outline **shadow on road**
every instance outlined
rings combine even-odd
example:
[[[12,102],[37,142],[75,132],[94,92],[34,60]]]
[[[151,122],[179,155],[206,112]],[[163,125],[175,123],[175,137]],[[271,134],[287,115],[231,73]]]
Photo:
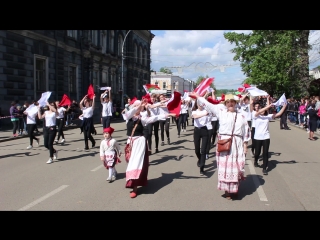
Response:
[[[147,186],[142,188],[143,190],[140,192],[143,194],[153,194],[160,190],[162,188],[168,185],[173,182],[174,179],[193,179],[202,178],[204,177],[186,176],[182,176],[183,172],[179,171],[180,172],[170,173],[162,173],[162,176],[158,178],[148,180],[148,184]]]
[[[165,162],[169,160],[181,161],[180,160],[184,157],[188,157],[185,155],[175,156],[171,155],[170,156],[166,156],[162,157],[161,158],[156,160],[152,160],[150,163],[150,166],[155,165],[157,165]]]
[[[69,160],[73,160],[86,157],[88,156],[95,157],[97,156],[95,155],[100,153],[96,151],[95,151],[90,150],[93,152],[84,152],[80,155],[78,155],[70,157],[66,157],[60,158],[60,155],[58,161],[61,162]],[[59,151],[60,153],[60,150]]]
[[[256,192],[258,185],[256,188],[256,185],[254,183],[255,179],[254,178],[258,177],[259,183],[259,185],[264,185],[265,181],[262,176],[258,175],[247,175],[245,180],[241,182],[240,183],[239,187],[238,196],[235,200],[241,200],[246,197],[246,196],[251,195],[255,192]]]
[[[298,163],[294,160],[286,161],[279,162],[281,161],[273,160],[269,160],[268,167],[268,172],[272,171],[275,167],[276,169],[277,164],[293,164]]]
[[[16,156],[14,157],[19,157],[32,156],[39,155],[39,153],[33,154],[30,153],[32,152],[19,152],[21,153],[16,153],[4,155],[1,155],[0,158],[4,158],[11,157]]]

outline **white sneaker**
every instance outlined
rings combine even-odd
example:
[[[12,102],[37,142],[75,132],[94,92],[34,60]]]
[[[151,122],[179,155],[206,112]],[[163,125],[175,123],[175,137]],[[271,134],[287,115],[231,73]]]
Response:
[[[30,148],[31,150],[33,146],[29,145],[27,148],[29,150]]]
[[[53,161],[50,157],[49,160],[45,163],[49,164],[53,163]]]
[[[58,143],[58,140],[54,140],[54,143]]]
[[[65,139],[62,139],[60,142],[60,144],[63,144],[65,141]]]
[[[58,151],[57,149],[55,153],[53,153],[54,158],[53,156],[53,159],[56,160],[58,159]]]
[[[113,178],[109,177],[105,180],[107,181],[111,181],[112,179]]]
[[[39,138],[35,141],[37,142],[37,146],[39,147],[40,138]]]

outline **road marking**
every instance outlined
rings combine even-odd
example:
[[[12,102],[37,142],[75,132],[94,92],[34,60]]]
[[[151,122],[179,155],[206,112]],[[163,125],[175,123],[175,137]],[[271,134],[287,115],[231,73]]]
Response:
[[[105,166],[103,165],[101,165],[91,170],[92,172],[93,170],[93,172],[98,170],[103,167]]]
[[[249,170],[253,178],[253,181],[257,190],[258,195],[260,199],[260,201],[268,201],[264,191],[261,185],[260,184],[258,177],[256,173],[255,169],[251,160],[248,160],[247,162],[248,164]]]
[[[42,197],[27,205],[19,209],[18,211],[22,211],[27,210],[38,204],[43,201],[57,193],[61,191],[67,187],[69,186],[67,185],[62,185],[62,186],[49,193]]]

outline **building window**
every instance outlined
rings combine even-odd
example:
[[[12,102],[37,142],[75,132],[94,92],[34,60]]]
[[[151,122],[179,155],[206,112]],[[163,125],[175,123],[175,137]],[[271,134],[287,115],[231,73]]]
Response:
[[[114,35],[114,30],[110,30],[109,43],[109,49],[112,54],[114,51],[114,40],[115,36],[114,38],[115,33]]]
[[[138,51],[137,44],[134,44],[134,57],[136,63],[138,60]]]
[[[107,77],[108,75],[106,74],[108,73],[103,71],[102,74],[102,83],[107,83]]]
[[[144,60],[144,65],[147,66],[147,52],[148,51],[144,50],[144,55],[143,62]]]
[[[123,40],[121,35],[119,35],[118,42],[118,55],[121,56],[122,54],[122,48]]]
[[[36,92],[43,92],[47,91],[47,80],[48,76],[47,67],[47,58],[42,56],[35,56],[34,62],[35,66],[34,68],[35,74],[34,73],[35,79],[35,86]]]
[[[139,63],[142,64],[143,62],[143,56],[142,52],[142,48],[140,45],[139,50]]]
[[[91,30],[91,42],[96,46],[98,46],[98,34],[97,30]]]
[[[67,30],[67,36],[75,39],[77,38],[77,30]]]
[[[166,83],[167,82],[163,82],[163,89],[166,89],[167,88]]]
[[[106,40],[107,42],[106,34],[106,30],[102,30],[101,33],[101,41],[102,53],[106,53]]]
[[[76,93],[77,91],[77,67],[75,66],[69,66],[69,92],[72,93]]]

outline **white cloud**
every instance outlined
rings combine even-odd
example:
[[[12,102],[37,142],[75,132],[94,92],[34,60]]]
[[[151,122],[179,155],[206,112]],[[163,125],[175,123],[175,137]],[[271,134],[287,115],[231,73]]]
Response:
[[[230,32],[234,30],[164,30],[164,34],[156,35],[152,41],[151,48],[151,68],[156,71],[159,71],[161,67],[169,67],[172,72],[181,77],[186,79],[197,80],[199,75],[206,76],[215,77],[215,85],[218,89],[225,88],[229,88],[236,89],[241,86],[242,81],[246,78],[241,70],[239,62],[233,61],[234,54],[229,51],[236,46],[227,41],[223,35],[226,32]],[[315,44],[313,50],[309,52],[310,58],[310,67],[315,67],[320,65],[320,57],[319,53],[320,39],[320,31],[315,31],[310,33],[310,44]],[[237,30],[233,32],[247,34],[253,32],[250,30]],[[219,66],[227,66],[223,72],[220,72]]]

